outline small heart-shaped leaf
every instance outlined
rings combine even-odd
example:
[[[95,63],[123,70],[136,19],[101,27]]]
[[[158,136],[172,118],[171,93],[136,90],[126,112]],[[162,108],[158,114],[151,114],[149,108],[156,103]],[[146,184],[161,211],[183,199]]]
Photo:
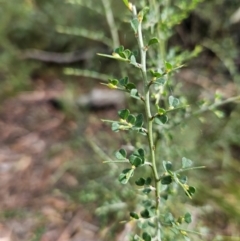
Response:
[[[126,86],[128,83],[128,77],[125,77],[119,80],[119,84],[122,86]]]
[[[122,119],[126,120],[128,117],[130,113],[131,112],[127,109],[122,109],[124,110],[119,110],[118,112],[118,116]]]
[[[164,85],[166,81],[165,77],[160,77],[156,79],[155,82],[156,84],[160,85]]]
[[[151,241],[152,240],[151,236],[146,232],[143,232],[142,237],[144,241]]]
[[[130,82],[126,84],[128,85],[125,86],[125,88],[130,91],[133,89],[136,89],[136,85]]]
[[[168,72],[172,70],[173,68],[173,67],[169,62],[165,62],[165,67],[167,71]]]
[[[137,18],[133,18],[135,19],[132,19],[130,23],[131,23],[131,26],[134,31],[134,33],[137,33],[139,24],[139,22]]]
[[[132,169],[127,169],[123,170],[121,174],[120,173],[118,180],[121,182],[119,183],[126,184],[127,184],[129,180],[133,175],[134,173],[134,169],[130,168]]]
[[[166,185],[167,185],[171,183],[172,183],[172,177],[170,175],[163,177],[161,180],[161,184]]]
[[[160,115],[164,115],[166,112],[166,110],[162,108],[158,108],[158,114]]]
[[[192,222],[191,214],[190,213],[186,213],[184,216],[184,221],[189,224],[190,223]]]
[[[172,96],[169,96],[169,104],[171,109],[171,107],[176,108],[179,104],[179,99],[176,98]]]
[[[145,181],[146,186],[147,185],[150,185],[152,181],[152,180],[149,176]]]
[[[146,209],[142,211],[141,212],[140,214],[142,218],[150,218],[150,214],[148,210]]]
[[[151,38],[148,43],[148,46],[158,43],[159,43],[159,39],[155,37],[153,38]]]
[[[127,119],[127,122],[133,125],[135,124],[136,118],[134,115],[130,114]]]
[[[165,170],[166,172],[167,170],[167,172],[172,170],[172,163],[168,161],[163,161],[163,166]]]
[[[117,132],[119,131],[119,127],[120,127],[118,123],[117,122],[113,122],[111,127],[112,131]]]
[[[129,162],[136,167],[137,167],[142,164],[142,159],[140,157],[133,155],[132,154],[129,158]]]
[[[193,162],[191,160],[184,157],[182,159],[182,168],[187,168],[192,166]]]
[[[192,197],[196,190],[193,186],[189,186],[187,190],[186,189],[186,194],[190,199]]]
[[[142,178],[140,178],[136,181],[135,182],[136,185],[140,186],[144,186],[145,184],[145,179],[141,177]]]
[[[130,216],[135,219],[139,219],[139,218],[138,214],[134,212],[130,212]]]
[[[130,63],[133,65],[136,65],[137,64],[136,59],[134,55],[131,55],[130,59]]]
[[[168,120],[168,119],[167,115],[162,114],[157,116],[154,118],[155,123],[159,125],[166,124]]]
[[[125,149],[121,149],[115,153],[115,157],[119,160],[123,160],[127,158],[126,157],[127,154]]]
[[[135,98],[136,99],[140,99],[140,97],[137,89],[131,89],[130,93],[131,97]]]
[[[142,127],[143,125],[143,113],[142,115],[141,113],[136,116],[135,126],[138,127]]]

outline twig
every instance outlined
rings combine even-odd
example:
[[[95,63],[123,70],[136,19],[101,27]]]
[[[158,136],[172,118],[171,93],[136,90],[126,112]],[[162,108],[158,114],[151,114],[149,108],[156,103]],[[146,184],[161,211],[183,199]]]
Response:
[[[108,23],[112,38],[113,44],[114,49],[118,47],[120,45],[118,33],[114,19],[111,6],[109,0],[102,0],[102,3],[104,7],[105,11],[106,19],[107,19],[107,23]]]
[[[60,64],[65,64],[77,62],[91,59],[94,55],[94,52],[96,52],[92,50],[82,51],[77,51],[65,53],[50,52],[41,50],[34,49],[30,49],[21,53],[20,59],[29,59],[41,61],[46,62],[50,62]]]

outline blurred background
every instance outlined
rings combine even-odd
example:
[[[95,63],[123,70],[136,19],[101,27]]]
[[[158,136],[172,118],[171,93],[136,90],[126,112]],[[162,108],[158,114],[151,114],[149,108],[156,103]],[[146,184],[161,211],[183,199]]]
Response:
[[[113,48],[121,44],[130,49],[135,48],[134,37],[128,21],[128,15],[122,1],[111,0],[111,9],[105,0],[99,1],[20,0],[16,1],[0,0],[0,134],[0,240],[9,241],[73,241],[122,240],[131,230],[130,224],[119,224],[120,220],[125,220],[130,206],[136,202],[134,193],[127,187],[120,185],[117,180],[118,167],[101,163],[112,158],[115,150],[129,141],[121,134],[112,132],[109,126],[100,121],[100,119],[114,119],[119,108],[135,104],[117,92],[113,95],[100,84],[110,77],[122,78],[119,63],[96,56],[98,52],[111,54]],[[190,174],[199,194],[191,201],[187,201],[194,218],[194,224],[202,232],[208,234],[204,240],[239,240],[240,231],[240,106],[234,102],[230,102],[213,112],[207,112],[198,117],[189,118],[184,128],[175,127],[172,143],[172,158],[183,154],[193,160],[198,165],[206,165],[207,169],[196,171]],[[176,91],[184,94],[197,110],[200,99],[210,103],[218,96],[224,99],[239,95],[240,79],[240,6],[239,0],[213,0],[200,3],[180,24],[175,26],[168,43],[168,48],[179,46],[186,50],[191,50],[196,46],[202,46],[202,52],[196,57],[174,77],[178,87]],[[116,28],[119,38],[115,38],[108,21],[109,11],[113,14]]]

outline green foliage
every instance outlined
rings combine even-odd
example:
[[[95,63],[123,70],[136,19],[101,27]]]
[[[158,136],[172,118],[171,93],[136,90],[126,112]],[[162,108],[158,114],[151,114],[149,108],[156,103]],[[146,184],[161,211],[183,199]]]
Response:
[[[162,132],[169,131],[163,127],[168,124],[169,120],[168,113],[182,108],[180,100],[165,90],[164,96],[162,93],[167,84],[170,80],[170,76],[178,69],[182,67],[183,59],[176,64],[175,60],[176,56],[171,59],[166,60],[164,56],[157,56],[162,64],[157,67],[147,63],[147,52],[151,46],[163,45],[172,29],[172,27],[185,17],[187,13],[195,7],[198,1],[182,2],[182,6],[177,6],[182,10],[181,13],[175,12],[173,7],[163,5],[162,16],[164,16],[164,11],[170,11],[172,18],[171,22],[162,19],[157,25],[149,27],[152,14],[156,13],[153,5],[148,6],[144,6],[143,10],[137,13],[136,6],[126,1],[124,2],[132,13],[132,20],[130,20],[130,24],[138,43],[140,58],[130,50],[126,49],[122,46],[115,48],[112,55],[100,54],[98,55],[125,62],[136,67],[140,70],[142,77],[141,83],[144,90],[139,89],[138,85],[129,81],[129,77],[125,77],[120,79],[109,79],[107,84],[102,83],[112,89],[117,89],[128,93],[132,98],[136,99],[139,106],[143,106],[145,110],[145,115],[142,113],[133,113],[128,109],[123,109],[118,111],[119,120],[115,121],[103,120],[112,124],[112,130],[116,132],[121,131],[136,131],[146,137],[144,142],[148,143],[148,148],[145,152],[142,148],[136,149],[129,156],[125,149],[120,149],[115,155],[119,162],[128,163],[132,166],[123,170],[120,174],[118,179],[120,183],[127,184],[135,175],[140,173],[138,169],[150,167],[151,172],[151,177],[143,175],[139,177],[135,180],[135,185],[141,187],[142,195],[145,195],[149,201],[142,202],[142,209],[139,213],[133,210],[129,213],[131,218],[141,223],[145,220],[144,225],[138,225],[142,233],[142,238],[138,235],[133,235],[133,240],[152,240],[152,238],[159,240],[166,240],[168,233],[164,228],[170,227],[175,233],[188,239],[188,235],[184,228],[179,226],[183,221],[187,224],[191,223],[191,214],[188,212],[177,220],[172,213],[166,212],[167,204],[160,198],[166,190],[170,190],[169,187],[175,184],[180,186],[187,197],[192,198],[195,192],[195,188],[188,184],[188,178],[181,173],[187,170],[191,170],[200,167],[192,167],[193,161],[184,157],[182,159],[182,166],[178,169],[174,169],[172,162],[168,161],[163,161],[163,170],[159,169],[159,160],[156,159],[157,151],[154,143],[161,141],[152,134],[155,132]],[[147,45],[144,44],[143,33],[143,28],[150,37]],[[150,98],[151,96],[157,109],[157,113],[153,115],[152,112],[153,106]],[[164,199],[166,200],[172,193],[167,191]],[[160,35],[157,37],[151,37],[151,32]],[[139,79],[138,74],[133,77]],[[194,56],[194,54],[189,53],[189,56]],[[162,128],[158,129],[159,124]],[[163,34],[166,37],[162,38]]]
[[[120,174],[118,180],[123,184],[131,183],[132,178],[140,192],[148,201],[139,202],[130,213],[130,218],[136,222],[138,227],[138,234],[133,235],[131,240],[190,240],[189,233],[198,234],[200,233],[187,229],[187,225],[193,221],[189,210],[179,216],[176,205],[170,213],[171,202],[179,202],[173,190],[178,186],[188,198],[192,199],[197,190],[189,183],[189,179],[183,172],[205,167],[203,166],[193,166],[193,161],[183,156],[180,166],[176,164],[180,162],[162,161],[164,168],[160,168],[159,163],[163,157],[157,147],[163,145],[164,140],[160,137],[170,135],[176,124],[184,124],[191,114],[200,114],[205,111],[214,109],[218,104],[223,105],[224,101],[209,105],[195,113],[189,113],[185,115],[188,105],[182,95],[172,93],[175,87],[172,78],[175,72],[184,66],[186,62],[195,57],[202,51],[202,47],[197,45],[192,51],[181,50],[180,48],[172,48],[167,52],[167,44],[173,33],[173,27],[181,22],[201,1],[188,0],[174,4],[157,1],[150,1],[149,4],[142,0],[137,7],[128,1],[123,1],[132,14],[132,18],[129,22],[139,48],[139,55],[122,46],[115,48],[112,55],[98,54],[101,56],[122,61],[137,68],[141,74],[134,72],[133,81],[129,83],[129,76],[118,79],[109,79],[106,87],[126,92],[131,97],[137,100],[137,105],[145,110],[144,114],[135,109],[134,114],[128,108],[118,111],[119,120],[115,121],[106,120],[104,121],[112,123],[112,130],[116,132],[121,131],[135,131],[145,136],[141,144],[145,151],[136,147],[134,152],[128,156],[126,150],[120,149],[116,154],[117,159],[130,163],[131,167],[123,170]],[[150,176],[141,170],[145,170],[150,167]],[[142,9],[138,13],[135,9]],[[171,153],[171,148],[166,152]],[[154,115],[153,109],[157,110]],[[174,233],[170,234],[169,229]],[[149,39],[147,43],[144,42]]]
[[[130,130],[135,131],[142,134],[142,135],[146,135],[147,130],[144,127],[143,129],[144,119],[142,112],[136,115],[130,114],[130,112],[128,109],[118,110],[119,121],[115,121],[103,120],[103,121],[112,123],[112,130],[115,132],[117,132],[121,130],[124,131]],[[112,88],[111,85],[110,88]],[[132,97],[132,94],[131,95]]]
[[[182,1],[135,1],[139,12],[131,19],[133,4],[126,0],[121,5],[121,1],[94,1],[72,0],[65,1],[52,0],[50,1],[20,1],[18,7],[11,1],[1,1],[2,20],[0,29],[1,33],[1,55],[0,72],[2,77],[7,80],[1,86],[0,95],[28,88],[29,64],[17,59],[23,49],[32,48],[54,51],[69,51],[103,45],[114,50],[107,49],[107,54],[98,54],[110,58],[107,64],[96,64],[91,59],[91,65],[96,69],[82,70],[70,68],[65,69],[66,75],[79,75],[102,80],[107,87],[125,92],[134,103],[120,111],[117,118],[110,122],[114,131],[120,133],[136,150],[129,150],[123,145],[115,154],[115,158],[105,172],[97,167],[98,178],[108,175],[109,179],[103,181],[106,186],[110,183],[115,186],[108,192],[107,201],[97,212],[105,216],[109,209],[120,212],[118,208],[112,209],[113,203],[120,201],[115,197],[121,192],[125,192],[130,187],[140,201],[135,203],[125,194],[124,202],[129,200],[129,210],[122,211],[130,214],[130,218],[136,219],[136,231],[137,235],[133,235],[133,240],[148,240],[155,235],[151,228],[157,216],[155,212],[156,204],[155,196],[156,184],[160,184],[160,213],[166,213],[159,218],[163,229],[162,240],[188,240],[187,231],[181,230],[178,224],[185,227],[191,221],[190,209],[186,210],[177,207],[187,196],[203,204],[208,196],[225,211],[239,217],[237,201],[239,196],[237,182],[233,181],[233,172],[237,177],[239,173],[237,157],[231,158],[232,150],[239,146],[239,110],[235,110],[228,122],[224,117],[224,113],[220,108],[225,100],[216,93],[216,98],[201,101],[189,98],[190,92],[179,79],[175,80],[174,75],[190,61],[190,66],[197,66],[198,70],[206,74],[206,70],[238,83],[239,73],[237,68],[239,37],[238,25],[230,24],[229,17],[239,6],[238,1],[214,0],[196,7],[201,1],[186,0]],[[108,190],[98,183],[91,182],[86,191],[82,191],[81,201],[99,201],[98,195],[103,196]],[[153,140],[155,151],[157,172],[153,170],[151,152],[148,141],[149,136],[148,125],[153,125]],[[114,41],[106,16],[111,11],[114,15],[114,29],[118,32],[120,41]],[[132,40],[138,32],[140,26],[143,31],[143,46],[136,52],[136,44]],[[194,173],[194,178],[189,170],[196,168],[188,157],[192,158],[195,164],[210,165],[209,170]],[[147,53],[146,69],[147,81],[143,80],[141,54],[143,50]],[[226,128],[214,124],[219,120],[217,116],[212,117],[208,110],[213,110],[221,116]],[[214,192],[204,181],[214,174],[217,183],[213,182]],[[199,54],[205,58],[209,53],[215,57],[202,60],[192,60]],[[109,180],[114,175],[115,179],[127,185],[117,188],[116,182]],[[207,134],[220,127],[222,132],[213,136]],[[146,102],[150,102],[151,115],[144,110]],[[110,2],[112,7],[105,11],[102,2]],[[150,101],[146,98],[145,89],[150,91]],[[238,101],[238,97],[228,100],[225,104]],[[120,169],[112,166],[117,162],[121,165]],[[95,172],[92,166],[86,174]],[[152,200],[150,203],[143,203],[142,199]],[[226,175],[221,171],[223,167],[227,168]],[[100,69],[108,74],[98,73]],[[138,152],[144,149],[144,156]],[[110,163],[112,161],[105,159],[102,161]],[[236,194],[236,199],[232,198],[231,194]],[[110,64],[110,59],[123,61],[114,61]],[[158,180],[154,177],[158,172]],[[197,187],[196,194],[193,186]],[[190,15],[190,19],[183,20]],[[188,28],[184,32],[185,24]],[[112,203],[108,200],[112,198]]]

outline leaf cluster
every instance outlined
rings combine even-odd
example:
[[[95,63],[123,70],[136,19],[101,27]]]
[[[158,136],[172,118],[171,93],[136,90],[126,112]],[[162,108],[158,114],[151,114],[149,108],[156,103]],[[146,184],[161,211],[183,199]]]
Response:
[[[141,134],[144,135],[148,134],[147,133],[147,131],[143,126],[144,122],[144,118],[142,113],[136,114],[138,115],[131,114],[129,110],[128,109],[118,110],[119,121],[112,121],[104,120],[107,122],[112,122],[112,130],[115,132],[117,132],[121,130],[126,131],[131,130],[136,131]]]

